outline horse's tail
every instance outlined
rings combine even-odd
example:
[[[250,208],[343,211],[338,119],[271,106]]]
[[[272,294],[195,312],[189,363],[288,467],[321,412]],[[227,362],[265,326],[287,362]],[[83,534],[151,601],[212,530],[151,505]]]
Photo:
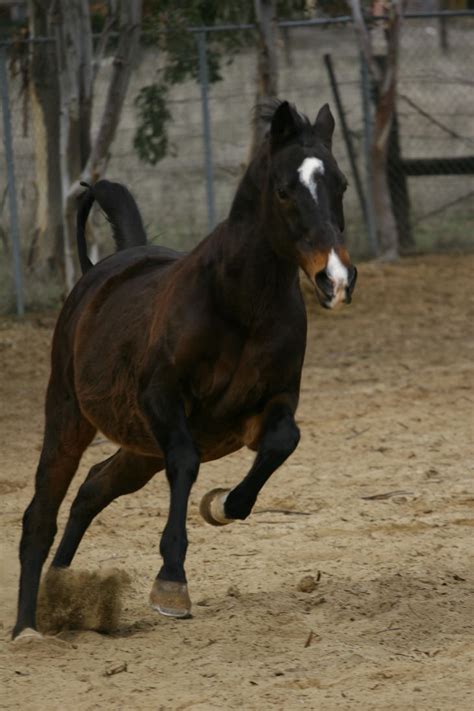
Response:
[[[94,201],[97,201],[112,226],[113,238],[116,244],[117,251],[147,244],[147,239],[141,216],[137,205],[133,197],[126,187],[119,183],[104,180],[100,180],[91,186],[86,183],[80,183],[87,189],[80,199],[77,216],[76,229],[76,234],[78,253],[82,273],[87,272],[93,265],[88,256],[85,234],[86,222]]]

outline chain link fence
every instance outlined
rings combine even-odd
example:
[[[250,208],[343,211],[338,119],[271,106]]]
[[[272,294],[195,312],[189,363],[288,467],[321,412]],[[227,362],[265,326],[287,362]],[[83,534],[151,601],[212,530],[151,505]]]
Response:
[[[436,15],[405,18],[402,30],[396,123],[391,137],[390,178],[392,195],[405,245],[412,250],[466,249],[471,244],[474,220],[474,79],[474,14],[452,17]],[[250,152],[252,108],[256,101],[256,58],[253,28],[226,29],[248,35],[249,43],[222,71],[223,80],[208,86],[205,69],[206,43],[212,42],[212,32],[196,32],[196,42],[200,43],[201,83],[190,81],[172,88],[168,105],[172,116],[169,154],[154,167],[139,161],[133,146],[137,118],[134,101],[141,87],[151,82],[163,60],[155,50],[144,48],[139,66],[133,76],[107,170],[107,177],[128,184],[138,200],[151,241],[187,250],[206,235],[211,225],[225,218]],[[284,23],[279,36],[279,96],[294,102],[298,109],[313,119],[321,105],[328,101],[337,120],[334,153],[350,184],[345,201],[347,240],[352,253],[360,258],[373,255],[367,204],[360,198],[367,198],[368,170],[367,134],[374,109],[363,98],[363,67],[350,17],[341,21]],[[14,171],[23,285],[27,306],[47,301],[48,285],[36,285],[29,269],[29,260],[38,225],[38,181],[46,178],[46,166],[35,161],[37,143],[47,138],[34,132],[26,78],[21,65],[16,63],[16,73],[11,72],[12,46],[2,43],[8,95],[3,97],[3,111],[11,115],[11,152]],[[21,268],[15,255],[8,187],[9,176],[3,124],[0,155],[0,310],[13,309],[15,302],[14,276]],[[105,59],[97,80],[93,122],[96,126],[102,111],[111,60]],[[106,254],[111,245],[104,218],[98,211],[93,218],[99,236],[99,250]],[[334,96],[337,86],[348,129],[344,138]],[[348,157],[348,138],[354,152],[353,166]],[[362,196],[358,193],[354,167],[360,178]],[[335,74],[332,86],[328,70],[330,63]]]

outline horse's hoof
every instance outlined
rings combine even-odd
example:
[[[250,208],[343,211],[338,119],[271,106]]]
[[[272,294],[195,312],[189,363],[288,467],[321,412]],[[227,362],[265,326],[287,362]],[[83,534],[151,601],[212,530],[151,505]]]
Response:
[[[227,518],[225,514],[224,503],[230,491],[229,489],[215,488],[204,495],[200,504],[200,511],[201,515],[207,523],[216,526],[222,526],[233,522],[234,519]]]
[[[42,640],[44,639],[43,635],[33,628],[27,627],[22,630],[17,636],[12,639],[12,644],[16,645],[17,644],[29,643],[34,640]]]
[[[47,649],[48,652],[60,654],[67,650],[72,648],[70,643],[55,636],[43,635],[33,628],[25,628],[15,637],[11,640],[11,650],[20,653],[25,653],[30,654],[35,650],[42,651]]]
[[[157,610],[163,615],[178,618],[187,618],[191,617],[191,602],[186,584],[170,581],[162,580],[157,578],[154,583],[150,595],[150,603],[153,609]]]

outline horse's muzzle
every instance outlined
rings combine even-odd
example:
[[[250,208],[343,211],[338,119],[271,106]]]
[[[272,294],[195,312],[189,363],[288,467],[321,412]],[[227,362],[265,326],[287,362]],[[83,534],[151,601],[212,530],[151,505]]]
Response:
[[[317,273],[315,278],[316,286],[316,291],[320,302],[323,307],[329,309],[333,308],[341,303],[349,304],[352,300],[352,294],[354,290],[357,278],[357,268],[350,265],[347,269],[347,278],[342,281],[336,281],[330,277],[325,269]]]

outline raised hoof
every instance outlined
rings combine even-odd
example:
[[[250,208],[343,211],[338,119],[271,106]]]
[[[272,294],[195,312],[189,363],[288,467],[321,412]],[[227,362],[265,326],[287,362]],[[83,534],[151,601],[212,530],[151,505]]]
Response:
[[[204,495],[200,504],[200,511],[201,515],[207,523],[216,526],[222,526],[233,522],[235,520],[226,517],[224,507],[225,501],[230,491],[229,489],[215,488]]]
[[[187,618],[191,617],[191,602],[186,584],[158,579],[156,579],[153,585],[150,595],[150,603],[153,609],[159,611],[162,615],[177,618]]]

